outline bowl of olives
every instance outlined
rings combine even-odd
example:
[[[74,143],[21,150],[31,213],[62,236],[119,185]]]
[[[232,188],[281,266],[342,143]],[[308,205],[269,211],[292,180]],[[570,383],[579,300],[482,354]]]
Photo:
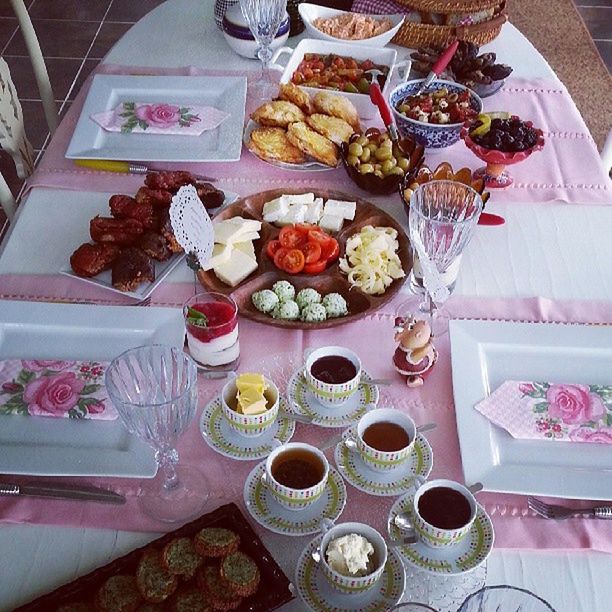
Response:
[[[523,121],[518,117],[505,112],[480,113],[476,120],[468,121],[463,126],[460,134],[466,145],[478,158],[484,161],[487,165],[475,171],[474,176],[484,178],[485,186],[489,188],[501,188],[509,186],[513,181],[512,176],[505,170],[506,166],[514,164],[524,160],[534,152],[542,149],[545,142],[542,130],[534,127],[531,121]]]
[[[341,155],[344,167],[351,178],[360,188],[371,193],[382,195],[391,193],[395,191],[405,175],[421,165],[423,161],[424,147],[413,140],[408,138],[401,138],[397,143],[393,143],[387,132],[376,128],[369,128],[362,134],[353,134],[348,143],[343,143],[341,149]]]

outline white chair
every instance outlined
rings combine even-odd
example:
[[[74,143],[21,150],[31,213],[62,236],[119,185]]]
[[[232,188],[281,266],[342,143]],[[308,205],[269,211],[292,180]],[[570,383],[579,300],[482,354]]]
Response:
[[[10,73],[8,65],[4,59],[0,58],[0,147],[10,154],[15,164],[18,176],[23,179],[33,172],[33,151],[25,133],[22,109]],[[31,61],[50,133],[53,134],[58,124],[58,112],[48,74],[37,37],[23,0],[10,0],[20,25],[21,29]],[[0,174],[0,203],[10,221],[14,215],[16,202],[4,178]]]

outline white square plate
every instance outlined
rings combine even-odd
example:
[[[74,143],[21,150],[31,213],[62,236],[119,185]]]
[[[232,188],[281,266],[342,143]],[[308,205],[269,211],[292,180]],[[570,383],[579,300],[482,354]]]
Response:
[[[240,159],[246,99],[246,77],[200,77],[105,75],[100,74],[94,77],[66,154],[66,158],[123,160],[128,161],[165,161],[188,162],[211,161],[236,161]],[[212,106],[231,114],[221,125],[198,136],[111,133],[104,130],[89,117],[93,114],[113,109],[124,101],[159,103],[163,102]]]
[[[127,349],[140,345],[157,343],[182,346],[184,335],[183,317],[179,309],[92,306],[9,301],[0,301],[0,359],[22,358],[96,360],[109,361]],[[54,476],[102,476],[153,477],[156,471],[154,452],[145,442],[129,434],[121,421],[80,420],[12,415],[0,415],[0,473]]]
[[[582,499],[612,500],[612,470],[610,445],[516,439],[474,409],[474,405],[489,395],[506,380],[540,381],[612,385],[612,327],[539,323],[522,323],[487,321],[450,321],[450,327],[453,385],[457,424],[465,481],[470,483],[480,481],[486,490]]]

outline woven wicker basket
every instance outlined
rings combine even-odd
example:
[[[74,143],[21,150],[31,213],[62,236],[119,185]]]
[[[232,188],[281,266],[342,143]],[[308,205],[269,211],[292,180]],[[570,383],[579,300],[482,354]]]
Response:
[[[449,25],[440,25],[428,23],[417,23],[406,20],[392,41],[396,44],[411,48],[430,47],[443,48],[456,39],[475,43],[480,46],[490,42],[498,36],[504,23],[507,21],[506,4],[505,0],[395,0],[413,11],[418,11],[424,13],[434,13],[448,16],[449,21],[453,21],[453,15],[476,13],[480,11],[492,11],[492,17],[479,23],[461,25],[456,23]]]

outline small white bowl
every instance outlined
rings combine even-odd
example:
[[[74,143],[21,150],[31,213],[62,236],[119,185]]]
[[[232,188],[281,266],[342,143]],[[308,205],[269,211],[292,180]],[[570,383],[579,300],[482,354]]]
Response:
[[[313,25],[313,21],[318,18],[331,18],[351,12],[329,8],[308,3],[301,3],[298,7],[299,13],[309,36],[323,40],[349,43],[354,46],[358,45],[365,46],[373,46],[378,47],[387,45],[398,31],[404,22],[405,16],[400,14],[394,15],[370,15],[377,19],[388,18],[394,26],[391,29],[379,35],[365,39],[355,40],[349,40],[335,37],[327,34],[321,31]]]
[[[241,12],[240,3],[228,8],[223,18],[222,25],[223,34],[229,46],[238,54],[249,59],[257,59],[257,53],[258,45],[253,36]],[[288,39],[290,27],[288,13],[285,13],[285,17],[280,26],[277,35],[273,41],[270,48],[274,51],[283,45]]]

